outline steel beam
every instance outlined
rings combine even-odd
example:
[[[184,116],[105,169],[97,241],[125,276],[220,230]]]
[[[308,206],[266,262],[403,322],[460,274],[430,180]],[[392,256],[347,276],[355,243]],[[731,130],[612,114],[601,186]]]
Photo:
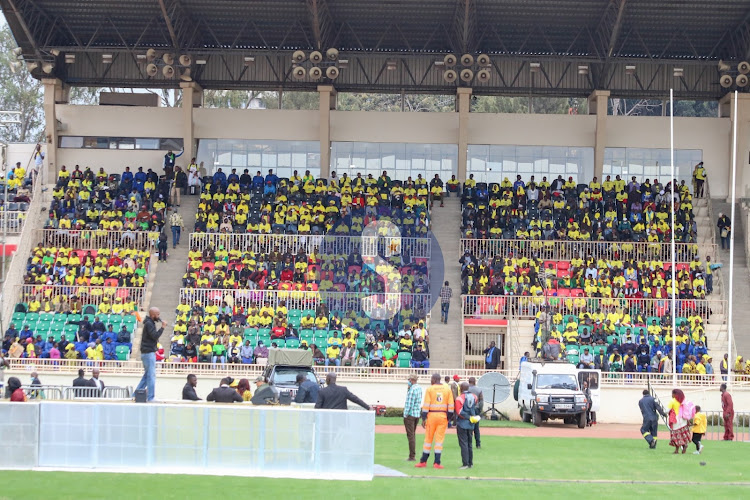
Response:
[[[305,0],[310,14],[310,21],[315,41],[315,48],[320,51],[330,48],[330,35],[334,28],[334,23],[330,13],[329,7],[326,0]]]

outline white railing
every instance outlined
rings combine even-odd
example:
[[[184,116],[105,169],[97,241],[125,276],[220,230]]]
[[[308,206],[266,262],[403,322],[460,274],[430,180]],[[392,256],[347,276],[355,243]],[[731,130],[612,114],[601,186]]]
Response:
[[[211,246],[216,250],[222,245],[226,251],[236,250],[266,254],[276,250],[282,253],[287,252],[294,254],[301,248],[308,254],[315,250],[319,254],[340,254],[384,255],[399,254],[413,258],[420,258],[429,259],[431,255],[431,238],[381,237],[344,236],[322,235],[318,236],[310,235],[286,235],[239,233],[222,234],[218,233],[190,233],[190,249],[196,248],[201,251]]]
[[[105,361],[30,359],[8,359],[11,372],[25,371],[36,371],[40,373],[75,374],[80,368],[89,369],[93,366],[99,367],[102,374],[140,376],[144,373],[141,361]],[[434,372],[459,376],[463,381],[472,376],[478,378],[489,371],[484,369],[446,368],[438,369],[386,368],[341,366],[335,368],[339,380],[405,381],[409,374],[416,373],[422,383],[427,383]],[[259,364],[229,364],[160,362],[156,364],[157,376],[184,376],[189,373],[201,376],[220,378],[228,375],[237,378],[251,378],[262,374],[266,367]],[[648,381],[653,386],[673,386],[672,375],[615,372],[617,373],[603,373],[600,380],[602,385],[646,387]],[[714,387],[723,380],[718,374],[704,376],[677,374],[678,385]],[[750,388],[750,376],[730,374],[731,384],[737,388]],[[513,382],[517,377],[519,370],[496,370]],[[322,374],[328,371],[333,371],[334,367],[315,366],[319,377],[323,378]]]
[[[42,216],[46,217],[45,208],[47,202],[42,195],[42,182],[35,182],[32,198],[18,243],[16,250],[5,275],[2,297],[2,323],[3,330],[9,321],[19,297],[20,289],[14,285],[23,284],[23,278],[26,272],[26,265],[32,249],[37,242],[33,232],[42,225]]]
[[[7,234],[12,235],[18,234],[22,231],[27,215],[27,211],[0,211],[0,231],[4,227]]]
[[[101,248],[131,248],[144,250],[156,247],[159,235],[159,231],[117,231],[95,230],[39,229],[36,233],[35,243],[40,243],[47,247],[65,247],[86,250],[95,250]]]
[[[462,239],[460,247],[461,255],[468,251],[477,258],[510,257],[511,253],[516,258],[522,257],[555,260],[568,260],[577,257],[583,258],[590,256],[596,259],[615,260],[638,259],[671,261],[671,245],[667,243],[567,241],[557,240],[518,240],[496,239]],[[691,262],[698,253],[698,245],[693,243],[676,243],[677,262]],[[708,253],[715,262],[717,255],[717,246],[712,244]],[[706,255],[700,255],[701,259],[705,259]]]
[[[42,285],[24,285],[16,285],[18,302],[27,302],[33,298],[53,300],[57,298],[67,300],[74,296],[78,298],[84,306],[92,305],[97,307],[101,302],[106,297],[111,305],[121,298],[125,298],[127,302],[135,302],[137,309],[143,309],[146,292],[146,287],[93,286]]]
[[[289,309],[314,309],[324,301],[330,311],[365,311],[370,318],[377,320],[391,318],[402,309],[410,309],[415,312],[422,310],[425,315],[429,313],[432,302],[430,294],[381,293],[302,291],[215,289],[195,289],[181,288],[180,299],[186,299],[188,304],[192,305],[197,301],[201,301],[202,305],[212,304],[216,301],[229,303],[242,306],[246,312],[252,304],[261,305],[266,303],[275,308],[282,302]]]
[[[671,310],[671,299],[620,299],[584,297],[568,297],[548,296],[547,300],[551,308],[563,315],[580,313],[584,307],[591,313],[600,309],[605,312],[610,307],[628,308],[632,317],[637,312],[645,317],[662,317]],[[502,296],[462,295],[463,314],[465,318],[488,318],[510,316],[516,316],[522,319],[535,319],[536,314],[545,303],[545,296]],[[696,311],[704,320],[718,314],[726,324],[727,300],[711,299],[703,300],[687,299],[677,301],[677,315],[686,317]]]

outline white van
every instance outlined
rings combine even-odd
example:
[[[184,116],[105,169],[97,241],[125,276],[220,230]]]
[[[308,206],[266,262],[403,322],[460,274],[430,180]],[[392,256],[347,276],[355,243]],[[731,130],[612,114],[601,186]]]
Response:
[[[600,391],[599,386],[600,374],[599,370],[580,370],[567,361],[543,361],[539,359],[532,359],[522,363],[518,380],[514,391],[523,421],[532,422],[538,427],[544,420],[554,419],[562,419],[569,424],[577,423],[580,429],[586,427],[587,400],[581,388],[584,380],[588,381],[592,399],[592,411],[599,411]]]

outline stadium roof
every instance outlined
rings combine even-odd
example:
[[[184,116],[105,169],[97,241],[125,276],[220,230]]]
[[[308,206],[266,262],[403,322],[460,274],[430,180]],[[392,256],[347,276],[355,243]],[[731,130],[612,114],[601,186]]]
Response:
[[[482,92],[474,82],[445,83],[439,63],[443,54],[485,53],[493,57],[492,81],[483,82],[488,92],[576,95],[595,88],[638,93],[665,93],[667,79],[671,80],[675,64],[681,64],[683,84],[676,91],[696,97],[715,97],[722,94],[716,63],[719,59],[736,62],[750,59],[750,2],[744,0],[205,0],[0,0],[0,5],[26,60],[40,62],[32,73],[40,78],[51,74],[75,85],[174,86],[180,79],[146,76],[143,55],[148,48],[192,56],[192,78],[207,88],[314,88],[320,81],[293,79],[291,53],[295,50],[313,51],[337,48],[348,63],[334,85],[352,90],[395,91],[399,89],[433,91],[468,84]],[[525,76],[524,63],[549,61],[536,82]],[[642,63],[640,70],[627,72],[641,78],[622,79],[619,74],[635,61]],[[568,73],[579,74],[577,65],[588,65],[583,78],[568,79]],[[123,60],[103,63],[99,58],[106,53]],[[383,79],[382,70],[399,69],[398,74]],[[65,63],[64,54],[77,54],[75,63]],[[41,70],[45,61],[54,65],[49,74]],[[200,68],[194,67],[195,60],[207,60]]]

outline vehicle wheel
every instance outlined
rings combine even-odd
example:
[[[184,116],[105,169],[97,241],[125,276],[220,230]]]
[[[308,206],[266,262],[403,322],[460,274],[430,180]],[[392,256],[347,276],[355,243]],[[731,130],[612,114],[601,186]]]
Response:
[[[531,414],[528,413],[521,409],[521,413],[522,421],[526,423],[530,423],[531,421]]]
[[[532,411],[531,420],[532,418],[532,423],[537,427],[541,426],[542,420],[542,416],[540,412],[535,408]]]
[[[586,412],[583,412],[579,414],[578,419],[578,427],[581,428],[585,428],[587,423],[586,418]]]

